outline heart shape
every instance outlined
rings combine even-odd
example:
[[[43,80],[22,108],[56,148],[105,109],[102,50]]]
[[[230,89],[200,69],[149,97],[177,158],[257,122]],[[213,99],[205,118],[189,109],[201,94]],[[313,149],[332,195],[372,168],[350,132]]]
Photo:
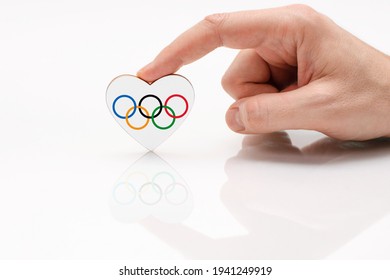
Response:
[[[148,152],[129,167],[115,183],[110,193],[109,203],[111,211],[114,217],[120,221],[125,222],[135,222],[140,221],[150,216],[156,217],[161,221],[169,223],[178,223],[184,220],[191,214],[193,207],[193,196],[189,187],[180,174],[170,165],[161,158],[152,152]]]
[[[193,88],[191,84],[185,77],[175,74],[165,76],[152,83],[148,83],[135,76],[126,74],[116,77],[109,85],[106,92],[106,99],[107,105],[113,117],[126,132],[147,149],[153,150],[163,142],[177,130],[187,117],[193,105],[195,96]]]

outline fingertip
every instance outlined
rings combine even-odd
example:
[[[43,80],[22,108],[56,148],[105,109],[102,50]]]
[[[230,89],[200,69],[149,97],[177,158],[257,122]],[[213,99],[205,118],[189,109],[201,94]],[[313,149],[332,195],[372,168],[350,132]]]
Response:
[[[159,77],[155,77],[153,67],[153,61],[142,68],[137,72],[137,76],[142,79],[148,82],[152,82],[156,80]]]
[[[154,82],[155,81],[164,76],[174,73],[177,69],[174,67],[170,67],[169,63],[165,63],[160,60],[155,60],[153,61],[142,68],[137,72],[137,76],[146,81],[150,83]]]

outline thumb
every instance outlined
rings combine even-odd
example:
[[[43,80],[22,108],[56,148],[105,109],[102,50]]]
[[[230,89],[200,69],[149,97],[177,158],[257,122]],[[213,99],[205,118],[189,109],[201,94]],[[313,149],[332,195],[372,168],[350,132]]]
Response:
[[[228,110],[226,114],[226,120],[227,124],[233,131],[246,134],[261,133],[267,133],[289,129],[314,129],[318,121],[319,115],[316,104],[318,99],[319,94],[316,94],[314,86],[308,85],[291,91],[278,93],[265,93],[241,99],[234,103]]]

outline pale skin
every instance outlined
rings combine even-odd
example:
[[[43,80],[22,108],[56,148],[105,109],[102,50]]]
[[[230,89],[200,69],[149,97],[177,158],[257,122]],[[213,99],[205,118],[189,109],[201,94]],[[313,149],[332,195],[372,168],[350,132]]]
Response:
[[[343,140],[364,140],[382,137],[390,137],[390,57],[363,42],[337,25],[327,17],[304,5],[295,5],[271,9],[210,15],[185,32],[160,52],[154,60],[138,72],[138,76],[147,81],[151,82],[176,71],[181,67],[198,59],[217,48],[223,46],[241,50],[222,78],[222,86],[235,100],[226,113],[226,123],[233,131],[246,134],[266,133],[289,129],[305,129],[319,131],[331,137]]]

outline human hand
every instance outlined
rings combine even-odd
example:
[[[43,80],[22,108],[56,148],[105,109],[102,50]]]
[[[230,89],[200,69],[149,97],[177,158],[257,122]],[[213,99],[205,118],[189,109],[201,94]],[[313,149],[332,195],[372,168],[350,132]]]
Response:
[[[175,72],[182,66],[198,59],[220,46],[224,46],[241,50],[222,79],[222,87],[236,100],[226,112],[226,122],[233,131],[246,134],[271,132],[288,129],[303,129],[316,130],[334,138],[346,140],[365,140],[390,135],[390,57],[371,47],[341,28],[325,16],[304,5],[294,5],[272,9],[210,15],[181,35],[163,50],[153,61],[138,72],[138,76],[148,81],[153,81],[165,75]]]

